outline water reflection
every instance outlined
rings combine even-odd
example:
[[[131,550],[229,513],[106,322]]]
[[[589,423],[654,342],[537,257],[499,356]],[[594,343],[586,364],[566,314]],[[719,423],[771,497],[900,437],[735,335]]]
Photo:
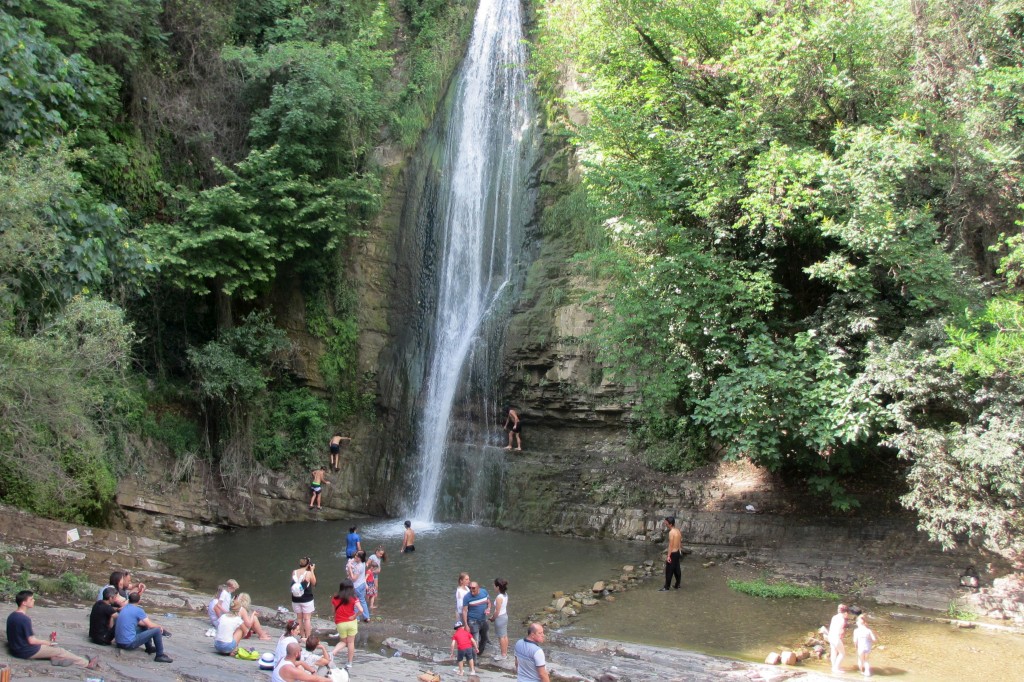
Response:
[[[344,563],[344,539],[350,525],[357,524],[367,551],[383,543],[390,555],[382,575],[377,616],[449,628],[454,615],[454,590],[458,571],[466,570],[487,589],[497,575],[510,580],[510,634],[517,636],[521,619],[549,603],[552,590],[580,589],[617,574],[622,565],[660,556],[652,545],[589,541],[503,531],[469,525],[415,524],[417,552],[407,555],[398,554],[403,528],[401,520],[358,520],[350,522],[312,522],[244,530],[211,538],[193,540],[162,558],[173,564],[175,572],[211,594],[217,583],[234,576],[261,606],[290,606],[288,575],[300,556],[310,555],[316,560],[319,583],[315,591],[318,616],[329,618],[329,599],[341,577]],[[683,562],[683,589],[661,593],[657,579],[588,610],[565,631],[570,634],[700,651],[761,662],[768,651],[798,645],[836,612],[834,602],[810,600],[767,600],[752,598],[727,588],[727,579],[757,577],[755,569],[732,564],[705,568],[692,556]],[[872,623],[881,644],[871,655],[876,677],[895,676],[908,682],[939,681],[992,682],[1020,678],[1014,671],[1024,669],[1024,637],[980,630],[960,630],[946,625],[893,619],[888,613],[901,609],[863,604],[873,614]],[[805,667],[825,674],[828,662],[811,662]],[[855,655],[850,654],[845,666],[855,674]]]

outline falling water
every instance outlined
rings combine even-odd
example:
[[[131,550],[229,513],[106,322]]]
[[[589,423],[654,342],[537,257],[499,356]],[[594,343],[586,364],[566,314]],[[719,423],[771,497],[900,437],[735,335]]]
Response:
[[[481,339],[481,328],[509,291],[521,242],[531,104],[525,69],[520,0],[480,0],[468,51],[456,79],[453,107],[447,131],[441,174],[444,183],[436,198],[435,228],[439,239],[438,289],[436,309],[419,432],[419,461],[421,470],[414,513],[417,519],[433,520],[443,469],[453,407],[467,363]]]

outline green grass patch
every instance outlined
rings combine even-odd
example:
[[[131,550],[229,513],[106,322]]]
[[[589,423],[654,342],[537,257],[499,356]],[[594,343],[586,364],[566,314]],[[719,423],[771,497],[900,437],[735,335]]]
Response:
[[[963,608],[957,600],[950,600],[947,610],[947,614],[950,619],[965,621],[973,621],[977,619],[977,614]]]
[[[751,596],[768,599],[795,598],[833,600],[838,600],[841,596],[818,587],[807,587],[784,582],[769,582],[764,578],[759,578],[751,581],[728,580],[728,586],[732,589]]]

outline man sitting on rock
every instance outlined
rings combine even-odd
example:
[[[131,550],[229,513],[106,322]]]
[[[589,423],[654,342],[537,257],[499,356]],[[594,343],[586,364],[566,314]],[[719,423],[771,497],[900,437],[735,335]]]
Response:
[[[118,610],[115,604],[115,599],[118,595],[117,590],[112,586],[107,586],[102,593],[102,598],[93,605],[90,615],[89,638],[93,643],[106,646],[110,645],[114,638],[114,623],[118,615]]]
[[[301,655],[302,649],[299,644],[292,642],[287,645],[285,657],[275,665],[271,678],[271,682],[331,682],[331,678],[316,675],[313,666],[301,661]]]
[[[53,666],[66,666],[75,665],[88,669],[96,669],[99,665],[98,657],[87,659],[71,653],[44,640],[34,637],[31,620],[27,614],[28,610],[34,606],[34,593],[28,589],[17,593],[15,600],[17,608],[7,618],[7,637],[10,654],[15,658],[35,660],[50,660]]]
[[[144,610],[138,606],[140,595],[136,592],[132,592],[129,596],[129,603],[122,608],[115,626],[115,642],[120,649],[132,650],[144,645],[147,653],[155,653],[154,662],[171,663],[172,659],[164,653],[162,637],[170,633],[150,620]]]

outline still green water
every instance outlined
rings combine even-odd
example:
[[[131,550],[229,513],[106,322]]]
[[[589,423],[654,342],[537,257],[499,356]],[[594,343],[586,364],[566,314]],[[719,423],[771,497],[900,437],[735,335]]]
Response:
[[[376,616],[448,628],[455,617],[454,596],[458,572],[466,571],[490,591],[495,576],[509,580],[510,635],[517,636],[521,620],[549,604],[551,592],[586,590],[595,582],[618,575],[622,565],[660,557],[659,548],[634,543],[584,540],[510,532],[470,525],[416,524],[416,553],[398,555],[403,527],[400,521],[356,520],[349,522],[308,522],[245,530],[191,541],[164,556],[176,573],[212,594],[217,584],[234,577],[260,606],[290,606],[289,575],[300,557],[310,555],[317,564],[316,610],[319,617],[330,618],[330,598],[343,575],[345,539],[350,525],[358,525],[364,550],[384,545],[389,555],[382,574]],[[812,600],[762,600],[729,590],[727,579],[755,577],[750,568],[730,564],[705,568],[692,555],[683,564],[683,589],[661,593],[656,579],[587,610],[564,631],[568,634],[687,649],[761,662],[769,651],[796,646],[834,614],[835,603]],[[895,676],[908,682],[940,681],[995,682],[1024,678],[1024,636],[980,630],[961,630],[948,625],[895,619],[889,613],[908,610],[865,604],[880,643],[871,656],[876,676]],[[811,662],[806,667],[827,673],[827,662]],[[846,666],[856,677],[855,654],[849,654]]]

